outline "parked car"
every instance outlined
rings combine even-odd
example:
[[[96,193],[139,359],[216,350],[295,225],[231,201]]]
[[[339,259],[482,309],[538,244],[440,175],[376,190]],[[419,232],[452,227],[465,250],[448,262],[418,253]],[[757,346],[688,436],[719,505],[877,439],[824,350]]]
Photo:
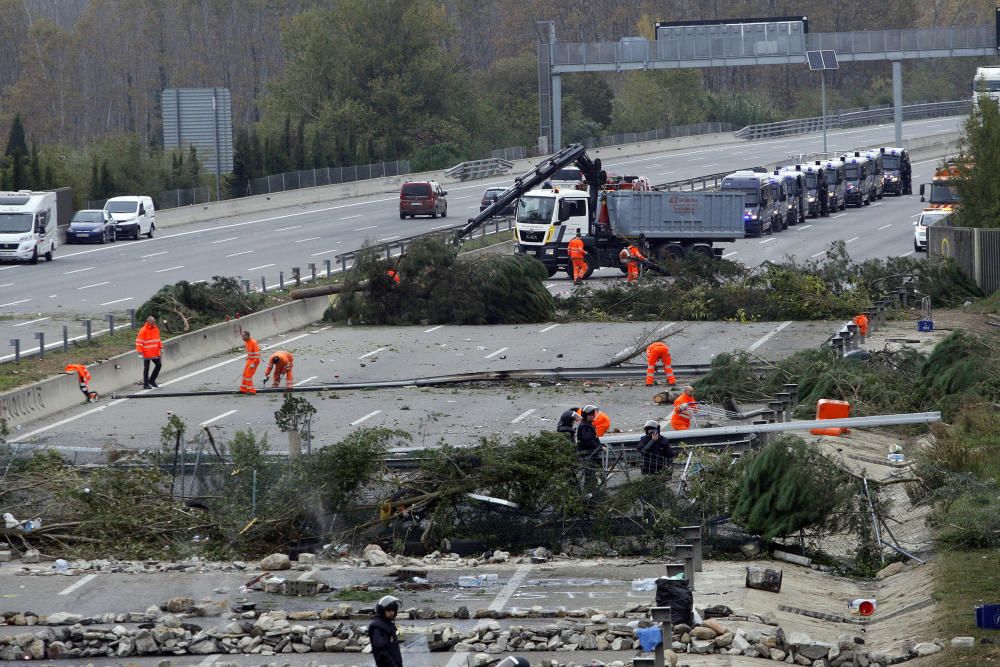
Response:
[[[117,232],[115,222],[110,212],[102,209],[89,209],[77,211],[73,216],[66,233],[66,244],[81,243],[102,243],[113,242],[117,240]]]
[[[914,224],[914,251],[928,251],[928,235],[927,228],[931,226],[940,225],[949,226],[952,224],[951,213],[947,211],[933,210],[924,210]]]
[[[115,221],[116,233],[119,238],[130,237],[138,239],[143,233],[152,239],[155,229],[155,206],[150,196],[120,196],[111,198],[105,203],[104,210],[108,211]]]
[[[481,212],[498,199],[501,194],[507,190],[503,187],[491,187],[487,189],[482,198],[480,208]],[[505,216],[510,216],[514,214],[516,201],[505,207],[503,210],[496,212],[496,215]]]
[[[443,190],[439,184],[434,181],[416,181],[403,184],[400,191],[399,215],[401,219],[418,215],[428,215],[432,218],[443,217],[447,216],[447,202],[445,198],[447,192]]]

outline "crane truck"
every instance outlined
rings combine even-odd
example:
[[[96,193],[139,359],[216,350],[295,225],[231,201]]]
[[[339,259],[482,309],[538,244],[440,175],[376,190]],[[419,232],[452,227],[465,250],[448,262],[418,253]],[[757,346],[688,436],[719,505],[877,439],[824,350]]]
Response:
[[[511,204],[516,203],[515,224],[516,252],[537,258],[545,265],[550,277],[561,271],[572,272],[567,243],[578,233],[583,238],[588,266],[586,277],[599,267],[622,268],[618,252],[632,244],[641,245],[651,259],[680,259],[691,253],[720,258],[722,249],[713,245],[718,242],[732,242],[744,236],[743,194],[726,192],[676,192],[608,187],[608,177],[599,159],[591,159],[582,144],[573,144],[559,151],[514,180],[514,184],[457,232],[460,239]],[[582,189],[553,187],[548,180],[570,164],[580,169]]]

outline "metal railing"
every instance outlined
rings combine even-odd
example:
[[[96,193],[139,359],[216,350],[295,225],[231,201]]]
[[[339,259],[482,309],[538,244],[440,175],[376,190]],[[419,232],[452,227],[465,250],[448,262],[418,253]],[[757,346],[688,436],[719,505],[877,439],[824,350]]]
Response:
[[[445,175],[452,178],[456,178],[461,181],[484,178],[507,174],[513,166],[513,161],[496,157],[486,158],[486,159],[463,162],[446,170]]]
[[[822,131],[825,123],[827,129],[834,129],[889,122],[894,119],[894,108],[890,105],[870,109],[832,114],[824,118],[816,117],[747,126],[734,133],[737,138],[749,140],[753,140]],[[907,105],[903,107],[903,119],[914,119],[965,114],[971,111],[972,103],[970,99]]]

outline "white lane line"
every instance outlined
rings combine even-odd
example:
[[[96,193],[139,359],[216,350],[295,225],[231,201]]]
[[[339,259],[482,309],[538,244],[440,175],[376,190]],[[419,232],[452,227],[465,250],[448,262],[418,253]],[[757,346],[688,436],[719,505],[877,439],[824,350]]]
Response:
[[[317,240],[318,240],[322,237],[308,237],[310,238],[300,239],[295,241],[296,244],[301,243]]]
[[[836,215],[830,216],[833,218],[837,218],[842,217],[846,215],[846,213],[841,213]]]
[[[252,253],[255,251],[251,250],[246,250],[248,251],[243,251],[231,254],[225,256],[225,258],[230,258]]]
[[[161,383],[161,387],[165,387],[175,383],[181,382],[204,373],[238,361],[245,361],[245,354],[241,353],[239,355],[187,374]],[[306,333],[283,340],[279,343],[261,346],[262,351],[264,351],[278,347],[283,347],[294,341],[307,337],[311,333]],[[128,399],[119,399],[123,401]]]
[[[915,253],[913,252],[915,251],[911,250],[900,256],[902,257],[906,257],[911,255]]]
[[[356,215],[345,216],[340,218],[341,222],[343,220],[355,219],[356,218],[362,217],[362,214],[354,214]]]
[[[168,254],[168,251],[160,251],[162,252],[158,252],[140,256],[140,259],[143,259],[157,256],[161,255]]]
[[[276,232],[287,231],[300,228],[303,225],[295,225],[293,226],[285,227],[274,230],[272,231]],[[285,216],[280,216],[283,217],[287,217]]]
[[[786,321],[779,325],[773,330],[756,341],[748,348],[748,352],[753,352],[777,334],[792,324],[792,321]]]
[[[424,329],[424,333],[431,333],[440,329],[444,327],[444,325],[438,325],[425,330]]]
[[[393,236],[381,239],[377,239],[375,243],[380,243],[389,241],[394,240],[400,238],[399,234]]]
[[[432,232],[434,230],[442,229],[444,228],[454,226],[451,224],[445,224],[443,225],[439,225],[431,228]]]
[[[275,266],[276,265],[272,263],[270,264],[269,264],[258,266],[248,268],[247,271],[253,271],[268,268]]]
[[[537,410],[533,408],[527,410],[513,419],[509,424],[515,424],[520,422],[529,416]]]
[[[802,231],[810,228],[814,225],[810,224],[806,224],[806,225],[796,227],[797,231]]]
[[[240,237],[230,237],[226,238],[210,242],[210,244],[219,244],[235,240],[236,240]],[[160,254],[162,253],[157,253]]]
[[[51,319],[48,317],[43,317],[34,320],[28,321],[13,325],[15,327],[19,327],[24,326],[35,323]]]
[[[87,267],[70,271],[66,272],[64,272],[64,275],[69,275],[73,274],[88,271],[97,268],[92,266],[93,267]]]
[[[892,227],[892,225],[891,223],[882,226],[878,228],[879,231]]]
[[[768,238],[770,239],[766,239],[759,242],[759,244],[765,244],[771,242],[775,240],[774,238]]]
[[[0,307],[4,307],[9,306],[18,305],[22,303],[25,303],[31,300],[29,297],[28,299],[24,299],[16,301],[3,304],[0,304]]]
[[[96,578],[97,574],[89,574],[79,578],[78,580],[58,593],[58,595],[68,595],[85,585],[89,582]]]
[[[356,426],[373,417],[382,412],[381,410],[376,410],[350,423],[350,426]]]
[[[102,411],[127,400],[123,398],[114,400],[104,405],[86,411],[77,415],[72,416],[26,433],[18,437],[10,439],[9,442],[21,442],[31,437],[72,422],[82,418]],[[144,391],[136,393],[146,393]]]
[[[857,237],[853,237],[845,241],[845,245],[857,240],[858,240],[859,237],[855,236]]]
[[[500,354],[508,350],[510,348],[506,347],[504,347],[485,356],[484,359],[488,359]]]
[[[917,217],[921,215],[921,213],[917,213],[910,216],[911,217]]]
[[[734,251],[732,252],[727,253],[723,255],[722,254],[722,258],[727,258],[735,255],[738,254],[738,251]]]
[[[102,306],[112,305],[117,303],[121,303],[127,301],[133,300],[133,297],[128,297],[124,298],[98,304]]]
[[[157,273],[165,272],[184,268],[183,264],[178,266],[170,267],[154,271]]]
[[[209,425],[224,418],[237,412],[237,409],[233,409],[216,416],[200,423],[199,426],[204,427]]]
[[[16,285],[13,283],[8,283],[0,285],[0,288],[6,287],[10,287]]]
[[[363,231],[376,228],[375,224],[370,226],[368,226],[360,228],[355,229],[354,231]]]
[[[300,386],[310,382],[315,379],[319,376],[311,376],[294,384],[295,387]]]
[[[529,562],[518,567],[508,582],[489,606],[489,610],[496,611],[501,611],[517,590],[527,576],[531,569],[532,565]]]
[[[827,251],[822,251],[811,255],[811,258],[816,258],[821,256],[825,254],[826,252]]]
[[[339,251],[336,249],[332,249],[330,250],[324,251],[316,253],[311,254],[310,256],[313,257],[318,256],[335,253]]]
[[[554,324],[550,325],[540,330],[538,333],[545,333],[559,326],[559,322]]]
[[[81,290],[82,290],[105,285],[110,284],[110,282],[108,281],[102,281],[104,282],[100,282],[84,286],[79,287],[76,289]]]
[[[362,360],[370,356],[372,356],[386,349],[385,347],[380,347],[359,357],[358,356],[358,360]]]

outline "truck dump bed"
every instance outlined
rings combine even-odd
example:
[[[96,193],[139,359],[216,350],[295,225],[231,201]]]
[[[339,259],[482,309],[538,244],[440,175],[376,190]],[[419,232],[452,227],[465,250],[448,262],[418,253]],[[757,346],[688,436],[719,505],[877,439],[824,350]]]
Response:
[[[650,239],[701,239],[717,241],[732,240],[744,237],[744,195],[739,192],[681,192],[659,191],[619,191],[608,193],[607,199],[608,211],[613,233],[618,236],[635,238],[641,234]]]

